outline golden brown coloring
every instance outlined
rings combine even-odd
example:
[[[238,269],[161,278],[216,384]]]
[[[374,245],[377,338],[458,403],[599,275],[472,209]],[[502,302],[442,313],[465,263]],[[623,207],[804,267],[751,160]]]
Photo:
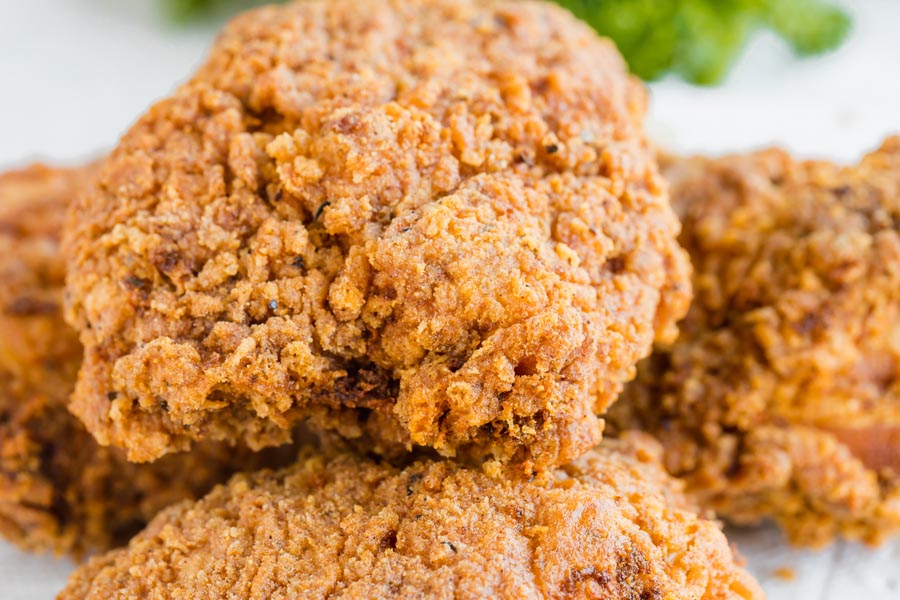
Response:
[[[74,194],[86,183],[94,168],[58,170],[38,166],[0,176],[0,388],[0,534],[25,549],[80,554],[123,544],[161,508],[175,501],[198,497],[239,469],[284,464],[295,454],[287,450],[273,451],[261,457],[216,443],[202,444],[189,456],[171,457],[149,466],[127,464],[121,451],[99,447],[76,418],[69,414],[66,407],[83,353],[75,332],[62,319],[64,261],[59,253],[59,238],[66,207]]]
[[[248,599],[309,598],[359,599],[382,598],[482,599],[557,598],[691,600],[760,599],[763,595],[751,577],[739,566],[718,526],[689,512],[679,486],[661,468],[658,444],[642,433],[606,443],[568,466],[533,481],[492,479],[480,470],[465,469],[450,461],[416,462],[402,470],[349,455],[310,457],[282,471],[238,476],[197,503],[184,503],[161,514],[125,548],[95,559],[75,573],[59,600],[162,598],[177,600],[232,597]]]
[[[614,46],[553,4],[529,1],[425,0],[313,0],[248,12],[227,26],[195,79],[142,117],[104,164],[98,185],[74,208],[68,233],[70,320],[79,330],[87,351],[72,409],[100,441],[127,448],[132,460],[149,461],[203,439],[245,440],[255,448],[285,441],[292,424],[307,417],[350,438],[370,434],[381,450],[427,445],[447,456],[491,457],[530,468],[567,463],[600,439],[603,413],[657,337],[670,340],[689,299],[688,261],[674,240],[679,230],[642,130],[646,93],[629,75]]]
[[[894,137],[856,166],[844,168],[821,162],[796,162],[778,149],[720,159],[675,160],[664,170],[672,183],[673,204],[683,220],[682,242],[694,262],[696,298],[675,345],[658,349],[614,409],[614,421],[648,428],[664,442],[668,471],[685,479],[702,503],[737,523],[753,523],[767,517],[775,518],[794,543],[818,546],[840,535],[875,543],[900,527],[900,139]]]

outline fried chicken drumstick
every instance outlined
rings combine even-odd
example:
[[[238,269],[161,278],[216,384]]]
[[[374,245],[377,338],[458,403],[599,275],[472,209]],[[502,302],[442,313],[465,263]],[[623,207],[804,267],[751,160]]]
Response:
[[[900,139],[894,137],[855,166],[844,168],[821,162],[797,162],[778,149],[720,159],[674,160],[664,169],[672,185],[673,206],[683,219],[682,243],[692,256],[696,297],[676,344],[658,349],[615,408],[614,421],[629,427],[639,425],[655,433],[665,446],[668,471],[685,479],[700,502],[739,524],[774,518],[796,544],[819,546],[839,535],[875,543],[900,527]]]
[[[376,450],[429,446],[446,456],[473,456],[534,469],[568,462],[596,444],[603,430],[599,415],[613,401],[655,339],[670,340],[690,297],[687,259],[675,241],[679,229],[642,130],[646,93],[628,74],[614,46],[553,4],[530,1],[426,0],[315,0],[250,11],[227,26],[194,79],[142,117],[102,166],[98,184],[73,207],[67,232],[69,320],[80,333],[87,352],[71,408],[101,442],[125,448],[133,461],[150,461],[204,439],[243,440],[257,448],[284,441],[294,423],[308,418],[347,437],[371,436]]]
[[[569,465],[533,480],[493,480],[478,469],[466,469],[451,461],[420,461],[400,469],[347,455],[310,457],[285,470],[237,476],[196,503],[182,503],[161,514],[126,547],[95,559],[76,572],[58,600],[115,599],[141,597],[187,599],[216,597],[265,598],[426,598],[462,600],[488,598],[585,598],[606,599],[641,598],[714,600],[763,598],[758,586],[739,565],[718,526],[691,513],[677,483],[666,475],[660,463],[660,446],[644,434],[632,434],[594,450]]]
[[[160,509],[176,501],[200,496],[238,470],[288,464],[296,452],[274,449],[262,455],[232,449],[221,443],[200,444],[192,455],[166,458],[152,465],[130,465],[120,450],[99,447],[66,407],[83,353],[75,332],[62,319],[64,263],[59,252],[59,237],[67,204],[93,173],[93,168],[56,170],[39,166],[0,175],[0,386],[0,534],[25,549],[79,555],[123,544]]]

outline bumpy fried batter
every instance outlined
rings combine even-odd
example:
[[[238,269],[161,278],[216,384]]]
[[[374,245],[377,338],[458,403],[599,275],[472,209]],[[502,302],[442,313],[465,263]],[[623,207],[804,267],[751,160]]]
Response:
[[[568,466],[532,481],[492,479],[479,470],[465,469],[450,461],[417,462],[401,470],[345,454],[334,458],[312,457],[282,471],[238,476],[197,503],[183,503],[160,514],[129,546],[93,560],[74,574],[59,600],[162,597],[180,600],[211,597],[270,598],[391,598],[480,599],[484,598],[707,599],[763,598],[756,582],[739,566],[719,527],[688,510],[680,488],[661,468],[659,445],[642,433],[600,447]]]
[[[657,336],[668,340],[689,299],[689,266],[675,240],[678,228],[642,130],[646,93],[628,74],[615,48],[566,12],[545,2],[463,0],[315,0],[252,11],[229,24],[194,80],[142,117],[104,164],[99,185],[72,211],[68,316],[86,344],[86,360],[71,407],[99,440],[127,448],[131,460],[151,460],[201,439],[243,439],[257,447],[285,440],[292,423],[307,416],[350,437],[371,433],[382,449],[422,444],[448,455],[470,454],[533,467],[564,463],[592,447],[602,434],[599,414],[613,401]]]
[[[59,237],[68,201],[91,174],[92,169],[54,170],[39,166],[0,176],[0,388],[0,535],[29,550],[82,553],[123,543],[160,509],[173,502],[202,495],[216,483],[226,480],[236,469],[286,464],[297,454],[284,450],[257,456],[216,443],[201,444],[191,456],[171,457],[146,467],[126,463],[123,452],[99,447],[76,418],[67,412],[68,397],[74,387],[82,352],[76,333],[62,321],[63,261],[59,253]]]
[[[722,515],[742,524],[772,516],[796,544],[821,545],[839,535],[876,542],[900,526],[900,139],[893,138],[855,167],[845,168],[818,162],[796,162],[778,149],[718,160],[694,159],[673,162],[665,170],[672,183],[673,204],[683,219],[682,241],[694,261],[696,299],[676,344],[659,350],[639,371],[638,382],[629,387],[613,418],[630,425],[643,424],[663,440],[669,472],[687,479],[691,491]]]

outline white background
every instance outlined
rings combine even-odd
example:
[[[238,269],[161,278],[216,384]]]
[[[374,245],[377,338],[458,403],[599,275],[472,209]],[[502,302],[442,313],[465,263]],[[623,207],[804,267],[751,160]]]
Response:
[[[0,168],[22,166],[36,159],[75,164],[112,146],[121,132],[155,99],[164,95],[201,60],[213,34],[212,27],[180,29],[167,26],[154,11],[154,0],[0,0]],[[890,133],[900,133],[900,3],[896,0],[858,0],[843,3],[855,14],[855,29],[848,43],[837,53],[823,58],[799,61],[771,35],[762,35],[752,43],[726,84],[715,89],[698,89],[673,80],[654,85],[650,128],[658,142],[678,151],[716,153],[744,150],[771,144],[783,145],[802,156],[852,162]],[[836,545],[818,553],[786,550],[777,531],[769,529],[728,532],[773,600],[842,600],[846,598],[900,599],[900,541],[874,551],[849,544]],[[0,597],[4,600],[51,598],[63,585],[72,566],[67,560],[23,555],[0,541]],[[797,577],[790,582],[772,575],[777,568],[792,568]]]

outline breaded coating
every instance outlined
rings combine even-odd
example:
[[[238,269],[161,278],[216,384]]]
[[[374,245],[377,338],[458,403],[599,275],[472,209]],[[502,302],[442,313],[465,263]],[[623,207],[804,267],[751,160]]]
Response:
[[[819,546],[839,535],[875,543],[900,526],[900,138],[892,138],[856,166],[844,168],[821,162],[796,162],[779,149],[723,158],[675,160],[664,169],[672,184],[673,204],[683,220],[682,242],[694,261],[696,299],[676,344],[657,350],[615,409],[614,422],[644,426],[663,440],[668,471],[684,479],[703,504],[738,524],[774,518],[795,544]]]
[[[350,438],[370,433],[378,450],[427,445],[447,456],[491,457],[528,468],[566,463],[596,444],[602,433],[602,414],[658,337],[669,340],[689,300],[689,264],[675,240],[679,229],[642,129],[646,93],[629,75],[614,46],[558,7],[544,2],[465,0],[312,0],[248,12],[228,25],[195,78],[140,119],[103,166],[100,182],[74,209],[68,234],[70,318],[86,346],[86,360],[71,408],[98,439],[128,449],[131,460],[149,461],[203,439],[243,439],[256,448],[285,440],[293,422],[307,417]]]
[[[59,237],[67,203],[93,172],[93,168],[60,170],[37,166],[0,176],[0,388],[0,534],[25,549],[79,555],[125,543],[131,535],[140,530],[158,510],[174,502],[204,494],[216,483],[224,481],[237,469],[289,464],[297,452],[271,450],[262,456],[230,449],[222,443],[203,443],[189,456],[171,457],[148,466],[127,464],[121,451],[99,447],[76,418],[69,414],[66,407],[83,353],[75,333],[62,319],[64,263],[59,253]]]
[[[402,470],[346,454],[331,458],[312,456],[282,471],[237,476],[196,503],[183,503],[160,514],[129,546],[97,558],[74,573],[59,600],[162,598],[177,600],[232,597],[250,599],[303,598],[365,599],[416,598],[443,599],[532,598],[657,599],[754,599],[764,597],[755,582],[740,566],[718,526],[691,513],[677,483],[666,475],[660,463],[660,446],[646,434],[631,434],[593,450],[570,465],[529,482],[523,479],[493,480],[480,469],[466,469],[451,461],[418,461]]]

